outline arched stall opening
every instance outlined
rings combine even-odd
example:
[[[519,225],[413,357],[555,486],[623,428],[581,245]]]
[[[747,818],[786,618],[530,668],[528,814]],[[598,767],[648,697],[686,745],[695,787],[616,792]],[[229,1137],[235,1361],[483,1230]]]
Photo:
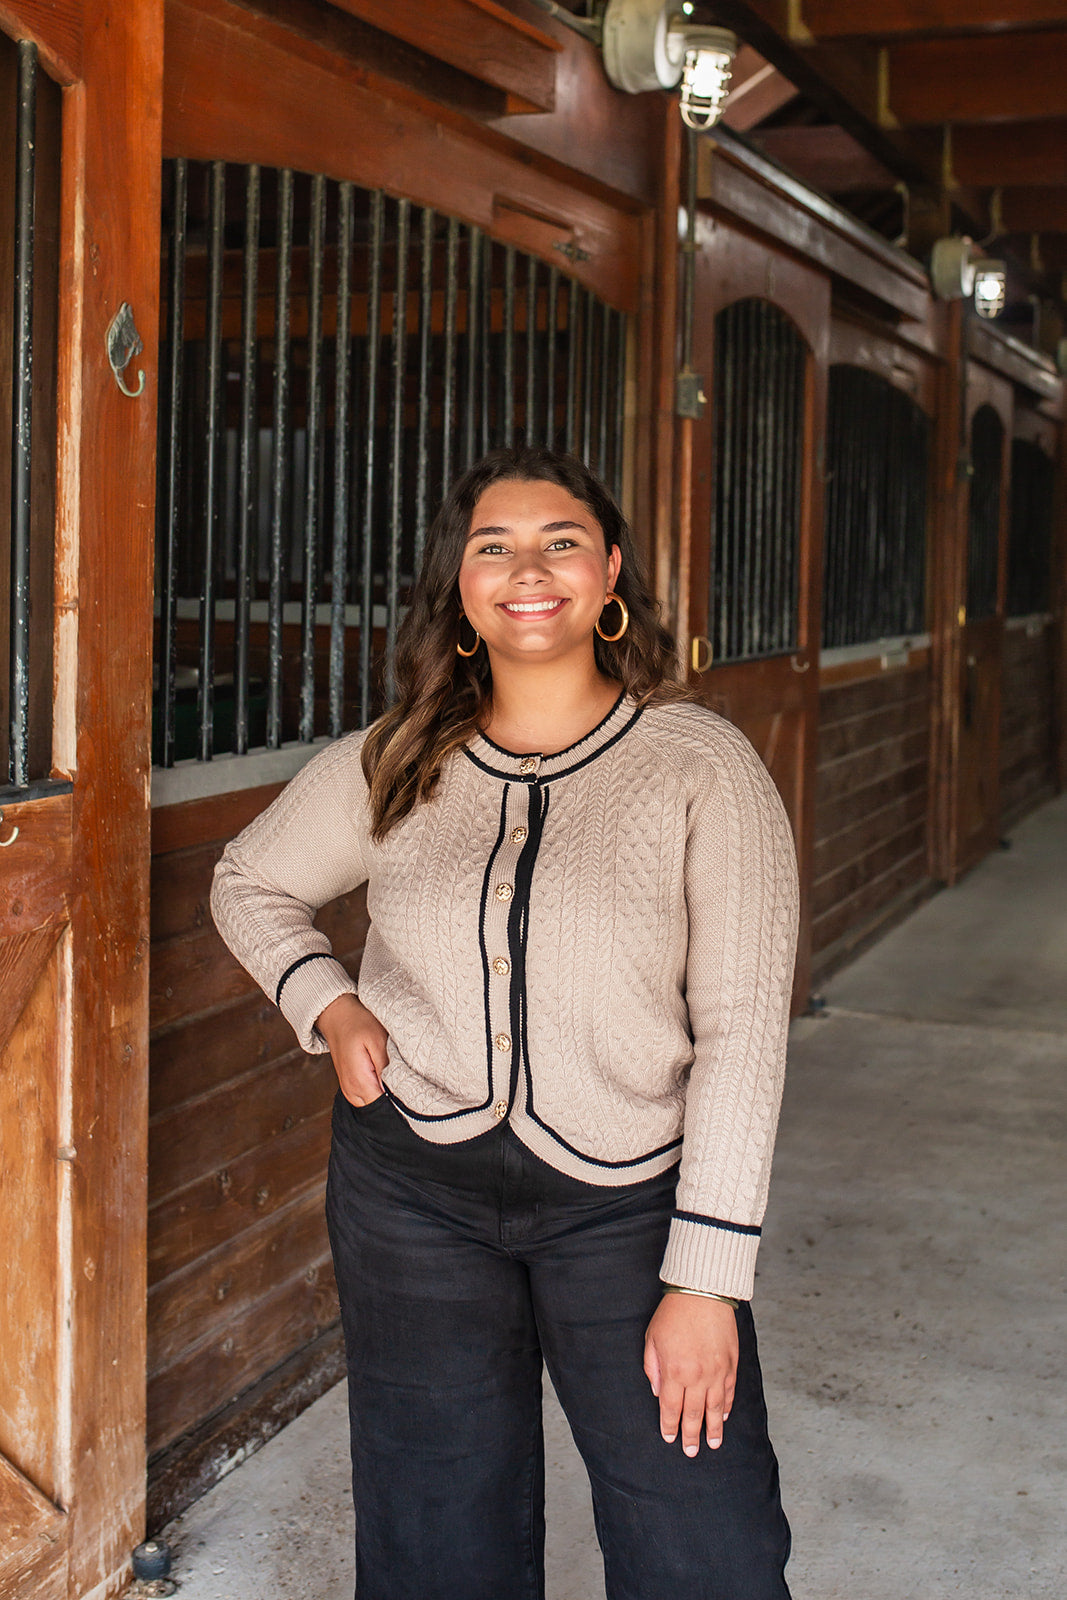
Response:
[[[1054,674],[1055,670],[1052,581],[1055,425],[1030,408],[1016,406],[1016,433],[1011,446],[1011,480],[1000,740],[1001,827],[1006,831],[1055,790]]]

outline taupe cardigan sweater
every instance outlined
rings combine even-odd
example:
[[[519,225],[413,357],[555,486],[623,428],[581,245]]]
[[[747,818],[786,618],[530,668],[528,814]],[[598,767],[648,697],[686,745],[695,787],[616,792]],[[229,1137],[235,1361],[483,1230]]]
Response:
[[[791,833],[776,789],[747,741],[733,726],[702,707],[680,702],[641,710],[623,696],[603,722],[578,744],[554,755],[515,755],[478,736],[446,762],[436,793],[376,844],[371,839],[359,733],[339,740],[310,761],[272,805],[228,846],[216,871],[211,908],[226,943],[290,1021],[305,1051],[326,1049],[314,1023],[332,999],[357,987],[311,922],[316,908],[366,881],[371,920],[357,992],[389,1033],[386,1091],[420,1136],[437,1144],[471,1139],[507,1117],[520,1141],[555,1168],[596,1185],[612,1186],[656,1175],[681,1158],[676,1211],[662,1270],[665,1281],[750,1298],[781,1092],[797,920],[797,878]]]

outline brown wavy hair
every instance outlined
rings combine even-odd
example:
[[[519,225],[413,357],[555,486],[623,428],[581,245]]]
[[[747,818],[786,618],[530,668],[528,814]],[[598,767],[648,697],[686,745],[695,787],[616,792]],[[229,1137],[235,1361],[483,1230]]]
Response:
[[[603,531],[606,548],[617,545],[623,558],[615,588],[630,612],[629,628],[621,640],[612,644],[593,637],[598,669],[641,705],[691,697],[680,679],[673,638],[659,621],[658,608],[645,579],[628,524],[612,494],[577,457],[541,448],[518,447],[493,450],[455,481],[429,529],[421,569],[397,638],[394,667],[398,695],[395,704],[371,726],[362,748],[362,765],[369,784],[373,837],[379,841],[419,803],[431,798],[446,758],[488,722],[492,699],[492,680],[486,649],[466,659],[456,653],[462,611],[458,578],[476,504],[488,487],[503,480],[543,481],[559,485],[590,510]]]

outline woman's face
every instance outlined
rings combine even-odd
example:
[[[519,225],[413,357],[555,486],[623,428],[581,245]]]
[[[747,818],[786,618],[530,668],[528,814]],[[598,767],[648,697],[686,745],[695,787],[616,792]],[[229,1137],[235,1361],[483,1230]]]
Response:
[[[464,614],[492,653],[504,659],[551,662],[576,652],[591,653],[593,630],[604,606],[605,596],[618,578],[622,558],[617,545],[606,550],[603,529],[588,507],[559,485],[547,481],[506,479],[489,486],[475,505],[459,575],[459,586]]]

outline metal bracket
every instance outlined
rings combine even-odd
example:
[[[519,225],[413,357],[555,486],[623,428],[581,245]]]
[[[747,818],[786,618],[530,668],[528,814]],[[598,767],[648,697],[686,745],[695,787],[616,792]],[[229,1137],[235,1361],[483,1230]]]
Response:
[[[7,840],[0,840],[0,847],[7,847],[13,844],[19,835],[19,828],[16,824],[11,835]],[[3,813],[0,809],[0,824],[2,824],[3,818]]]
[[[678,373],[676,379],[676,416],[698,421],[702,416],[706,402],[706,396],[702,387],[702,376],[688,367],[683,367]]]
[[[565,242],[555,241],[553,247],[566,257],[570,261],[575,264],[586,261],[591,260],[591,252],[583,249],[573,239]]]
[[[119,389],[126,397],[137,398],[143,392],[145,384],[145,372],[138,369],[138,387],[132,390],[126,383],[123,375],[130,361],[144,350],[143,342],[137,330],[132,309],[128,302],[123,302],[109,325],[106,336],[107,355]]]

